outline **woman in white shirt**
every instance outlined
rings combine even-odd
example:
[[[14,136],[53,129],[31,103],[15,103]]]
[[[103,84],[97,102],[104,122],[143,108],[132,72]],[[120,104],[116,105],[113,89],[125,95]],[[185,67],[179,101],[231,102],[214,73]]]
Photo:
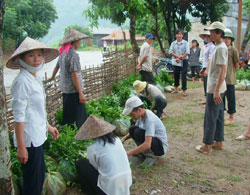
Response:
[[[81,185],[83,190],[88,194],[96,194],[119,195],[129,195],[130,191],[129,189],[132,183],[131,171],[127,155],[125,150],[119,138],[111,132],[116,128],[107,122],[96,117],[91,115],[86,121],[80,129],[74,139],[83,140],[94,139],[94,142],[88,147],[87,151],[87,155],[88,159],[81,159],[76,162],[76,167],[79,179]]]
[[[58,56],[58,51],[42,43],[27,37],[16,50],[7,62],[6,66],[11,69],[20,69],[20,72],[13,82],[11,90],[12,98],[11,104],[13,111],[15,131],[13,136],[14,140],[14,144],[17,149],[17,158],[21,163],[23,175],[23,194],[28,195],[41,195],[45,174],[45,165],[43,149],[43,144],[47,138],[48,131],[54,139],[58,138],[59,134],[58,130],[47,123],[46,108],[46,102],[45,95],[42,83],[37,73],[42,68],[44,64],[50,62]]]

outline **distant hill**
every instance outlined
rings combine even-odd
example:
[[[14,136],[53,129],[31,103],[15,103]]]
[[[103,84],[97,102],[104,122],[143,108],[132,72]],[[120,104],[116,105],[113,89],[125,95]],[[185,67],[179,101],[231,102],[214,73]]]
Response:
[[[86,27],[89,25],[89,21],[82,15],[83,11],[88,8],[89,5],[88,0],[53,0],[53,2],[56,7],[58,18],[55,22],[55,23],[52,24],[48,34],[41,40],[50,45],[56,44],[63,36],[64,30],[68,25],[78,25]],[[106,20],[100,20],[99,24],[100,24],[99,28],[103,27],[104,28],[117,28],[117,26]]]

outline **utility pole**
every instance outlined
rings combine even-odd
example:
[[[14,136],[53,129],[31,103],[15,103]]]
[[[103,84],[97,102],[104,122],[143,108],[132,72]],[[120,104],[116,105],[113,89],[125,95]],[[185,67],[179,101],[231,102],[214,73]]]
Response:
[[[241,36],[242,20],[242,0],[238,0],[238,23],[237,38],[237,50],[240,51],[241,47]]]

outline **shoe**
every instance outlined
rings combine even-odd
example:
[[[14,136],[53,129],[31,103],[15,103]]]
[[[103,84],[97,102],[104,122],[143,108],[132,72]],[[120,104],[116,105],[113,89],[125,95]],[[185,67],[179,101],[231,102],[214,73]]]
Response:
[[[250,138],[243,135],[241,135],[237,137],[234,139],[238,141],[250,140]]]
[[[226,120],[224,123],[225,126],[228,126],[234,124],[234,120]]]
[[[141,165],[149,167],[153,166],[157,160],[157,157],[149,156],[148,155]]]
[[[207,154],[208,155],[212,153],[212,149],[211,152],[208,152],[202,149],[202,145],[199,145],[194,148],[199,152],[204,153],[202,154]]]

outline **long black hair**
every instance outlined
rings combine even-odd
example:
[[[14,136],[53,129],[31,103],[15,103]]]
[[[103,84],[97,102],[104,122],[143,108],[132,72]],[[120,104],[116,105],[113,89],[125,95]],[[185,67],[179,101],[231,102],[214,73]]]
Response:
[[[104,144],[105,147],[106,142],[113,144],[115,144],[115,140],[117,136],[112,132],[109,133],[104,135],[98,138],[99,139],[103,140]]]

